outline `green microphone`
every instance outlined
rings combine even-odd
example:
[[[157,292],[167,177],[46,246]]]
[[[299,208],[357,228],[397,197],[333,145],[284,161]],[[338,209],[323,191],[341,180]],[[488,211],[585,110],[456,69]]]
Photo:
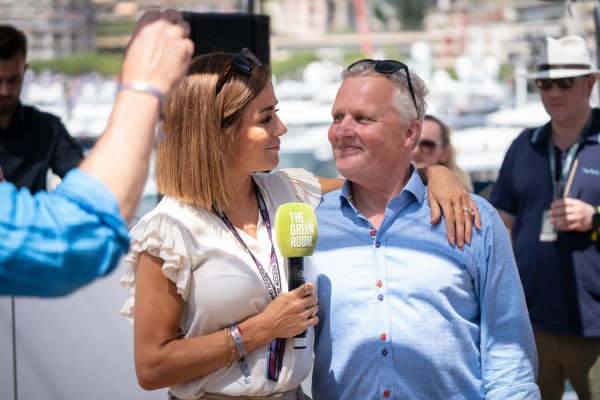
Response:
[[[275,232],[277,241],[281,254],[286,260],[288,275],[288,288],[290,291],[299,287],[305,283],[304,272],[304,258],[313,254],[316,243],[318,230],[317,227],[317,219],[313,208],[305,203],[291,202],[282,204],[278,209],[275,218]],[[306,348],[306,330],[294,338],[294,348],[299,349]]]

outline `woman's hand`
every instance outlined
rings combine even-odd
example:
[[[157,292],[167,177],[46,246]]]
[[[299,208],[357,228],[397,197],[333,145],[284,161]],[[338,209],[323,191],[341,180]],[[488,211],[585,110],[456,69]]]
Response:
[[[317,324],[319,320],[316,316],[318,309],[318,302],[317,297],[314,293],[314,285],[307,283],[289,292],[281,294],[276,298],[259,314],[241,323],[239,328],[244,332],[248,329],[244,326],[248,324],[254,325],[249,329],[253,332],[263,332],[265,336],[256,345],[264,344],[275,338],[291,338],[303,332],[308,328]],[[256,325],[261,327],[257,329]]]
[[[479,211],[475,203],[467,192],[449,169],[443,166],[436,165],[428,167],[419,171],[421,176],[428,186],[428,199],[431,210],[431,225],[439,222],[443,212],[446,224],[448,240],[452,245],[456,244],[459,248],[463,249],[465,243],[469,244],[471,240],[473,226],[480,230],[481,224]]]
[[[281,294],[268,305],[262,313],[266,318],[270,319],[275,338],[290,338],[305,331],[308,327],[316,325],[318,322],[316,315],[318,311],[318,303],[317,296],[313,294],[314,288],[313,284],[307,283],[289,292]]]

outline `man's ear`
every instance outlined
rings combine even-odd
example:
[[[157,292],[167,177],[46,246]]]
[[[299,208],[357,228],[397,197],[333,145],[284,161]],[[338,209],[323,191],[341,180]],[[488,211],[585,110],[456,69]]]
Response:
[[[415,119],[413,120],[412,120],[406,131],[405,136],[407,142],[411,144],[411,148],[414,149],[414,148],[417,144],[420,136],[421,130],[421,123],[419,120]]]
[[[591,90],[592,90],[595,83],[596,83],[597,79],[596,75],[592,74],[588,76],[588,81],[587,79],[588,87],[591,95]]]

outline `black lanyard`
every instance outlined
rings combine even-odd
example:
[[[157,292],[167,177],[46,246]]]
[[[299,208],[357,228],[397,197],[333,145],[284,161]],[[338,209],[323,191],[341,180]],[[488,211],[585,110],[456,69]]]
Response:
[[[275,251],[272,238],[271,226],[267,208],[259,189],[255,182],[253,180],[253,184],[256,194],[257,200],[262,218],[265,223],[271,245],[271,266],[273,281],[270,278],[262,265],[252,252],[248,247],[224,212],[220,211],[213,205],[213,210],[221,219],[229,229],[238,241],[251,257],[255,264],[262,278],[263,282],[269,293],[271,299],[275,299],[281,292],[281,282],[278,262]]]
[[[557,177],[556,166],[556,151],[554,150],[554,146],[551,140],[549,140],[548,151],[549,162],[553,187],[554,198],[559,198],[563,197],[566,182],[578,151],[580,147],[579,141],[574,144],[567,150],[566,155],[562,161],[562,167],[560,172],[560,176]]]
[[[560,172],[560,176],[557,177],[556,162],[556,152],[554,149],[554,145],[550,134],[548,138],[548,153],[551,176],[553,184],[553,192],[554,198],[560,198],[567,194],[564,191],[567,180],[572,168],[578,152],[583,145],[585,134],[589,130],[593,120],[593,114],[592,114],[580,132],[576,142],[567,150],[563,160],[562,160],[562,167]]]

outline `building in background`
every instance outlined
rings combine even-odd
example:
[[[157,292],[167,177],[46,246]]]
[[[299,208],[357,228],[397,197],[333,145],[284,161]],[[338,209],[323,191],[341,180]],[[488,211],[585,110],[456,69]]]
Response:
[[[28,59],[48,59],[90,51],[95,48],[94,35],[94,8],[91,0],[47,0],[43,1],[27,0],[1,1],[2,12],[0,14],[0,23],[9,23],[17,27],[25,32],[29,42]]]
[[[237,0],[160,0],[121,1],[107,0],[1,0],[0,5],[0,23],[9,23],[24,31],[29,41],[29,50],[28,59],[45,60],[99,50],[107,50],[122,51],[128,41],[138,16],[145,9],[158,4],[162,7],[172,7],[176,9],[203,12],[233,12],[243,10],[245,1]]]
[[[501,63],[522,63],[527,65],[531,54],[536,54],[537,43],[545,36],[559,36],[569,32],[587,36],[590,49],[595,53],[593,10],[598,2],[591,0],[563,1],[515,0],[431,0],[421,2],[390,0],[256,0],[262,12],[271,16],[272,60],[286,58],[294,50],[319,49],[332,49],[334,54],[344,51],[358,51],[366,38],[357,34],[357,4],[364,4],[364,17],[368,30],[368,39],[375,54],[381,54],[393,47],[399,55],[407,53],[411,44],[418,40],[426,41],[431,47],[433,66],[448,68],[453,66],[457,58],[469,52],[475,52],[494,57]],[[30,59],[48,59],[97,50],[122,51],[128,40],[137,17],[142,10],[158,3],[154,0],[126,1],[101,0],[3,0],[0,22],[10,22],[26,32],[30,43]],[[246,12],[248,0],[165,0],[160,2],[160,6],[199,12]],[[406,11],[407,3],[422,9],[422,29],[405,30],[401,14]]]
[[[122,51],[126,45],[135,24],[136,18],[146,9],[158,5],[164,8],[171,7],[180,10],[199,12],[240,12],[243,8],[243,1],[237,0],[165,0],[161,1],[151,0],[129,1],[101,0],[93,0],[94,6],[94,13],[98,28],[96,32],[96,46],[98,50],[118,51]]]
[[[321,1],[307,0],[278,0],[265,2],[264,7],[265,13],[271,16],[271,30],[274,35],[296,35],[300,36],[313,35],[322,35],[328,33],[330,24],[329,20],[331,11],[332,2],[328,0]]]
[[[581,35],[587,38],[590,50],[595,53],[595,49],[593,11],[597,3],[591,0],[575,1],[558,1],[510,0],[496,1],[482,0],[464,1],[438,0],[436,6],[429,9],[423,21],[426,40],[432,48],[433,61],[435,65],[448,67],[454,65],[456,58],[470,52],[496,57],[502,64],[530,64],[532,55],[538,54],[538,47],[546,36],[558,37],[568,33]]]

